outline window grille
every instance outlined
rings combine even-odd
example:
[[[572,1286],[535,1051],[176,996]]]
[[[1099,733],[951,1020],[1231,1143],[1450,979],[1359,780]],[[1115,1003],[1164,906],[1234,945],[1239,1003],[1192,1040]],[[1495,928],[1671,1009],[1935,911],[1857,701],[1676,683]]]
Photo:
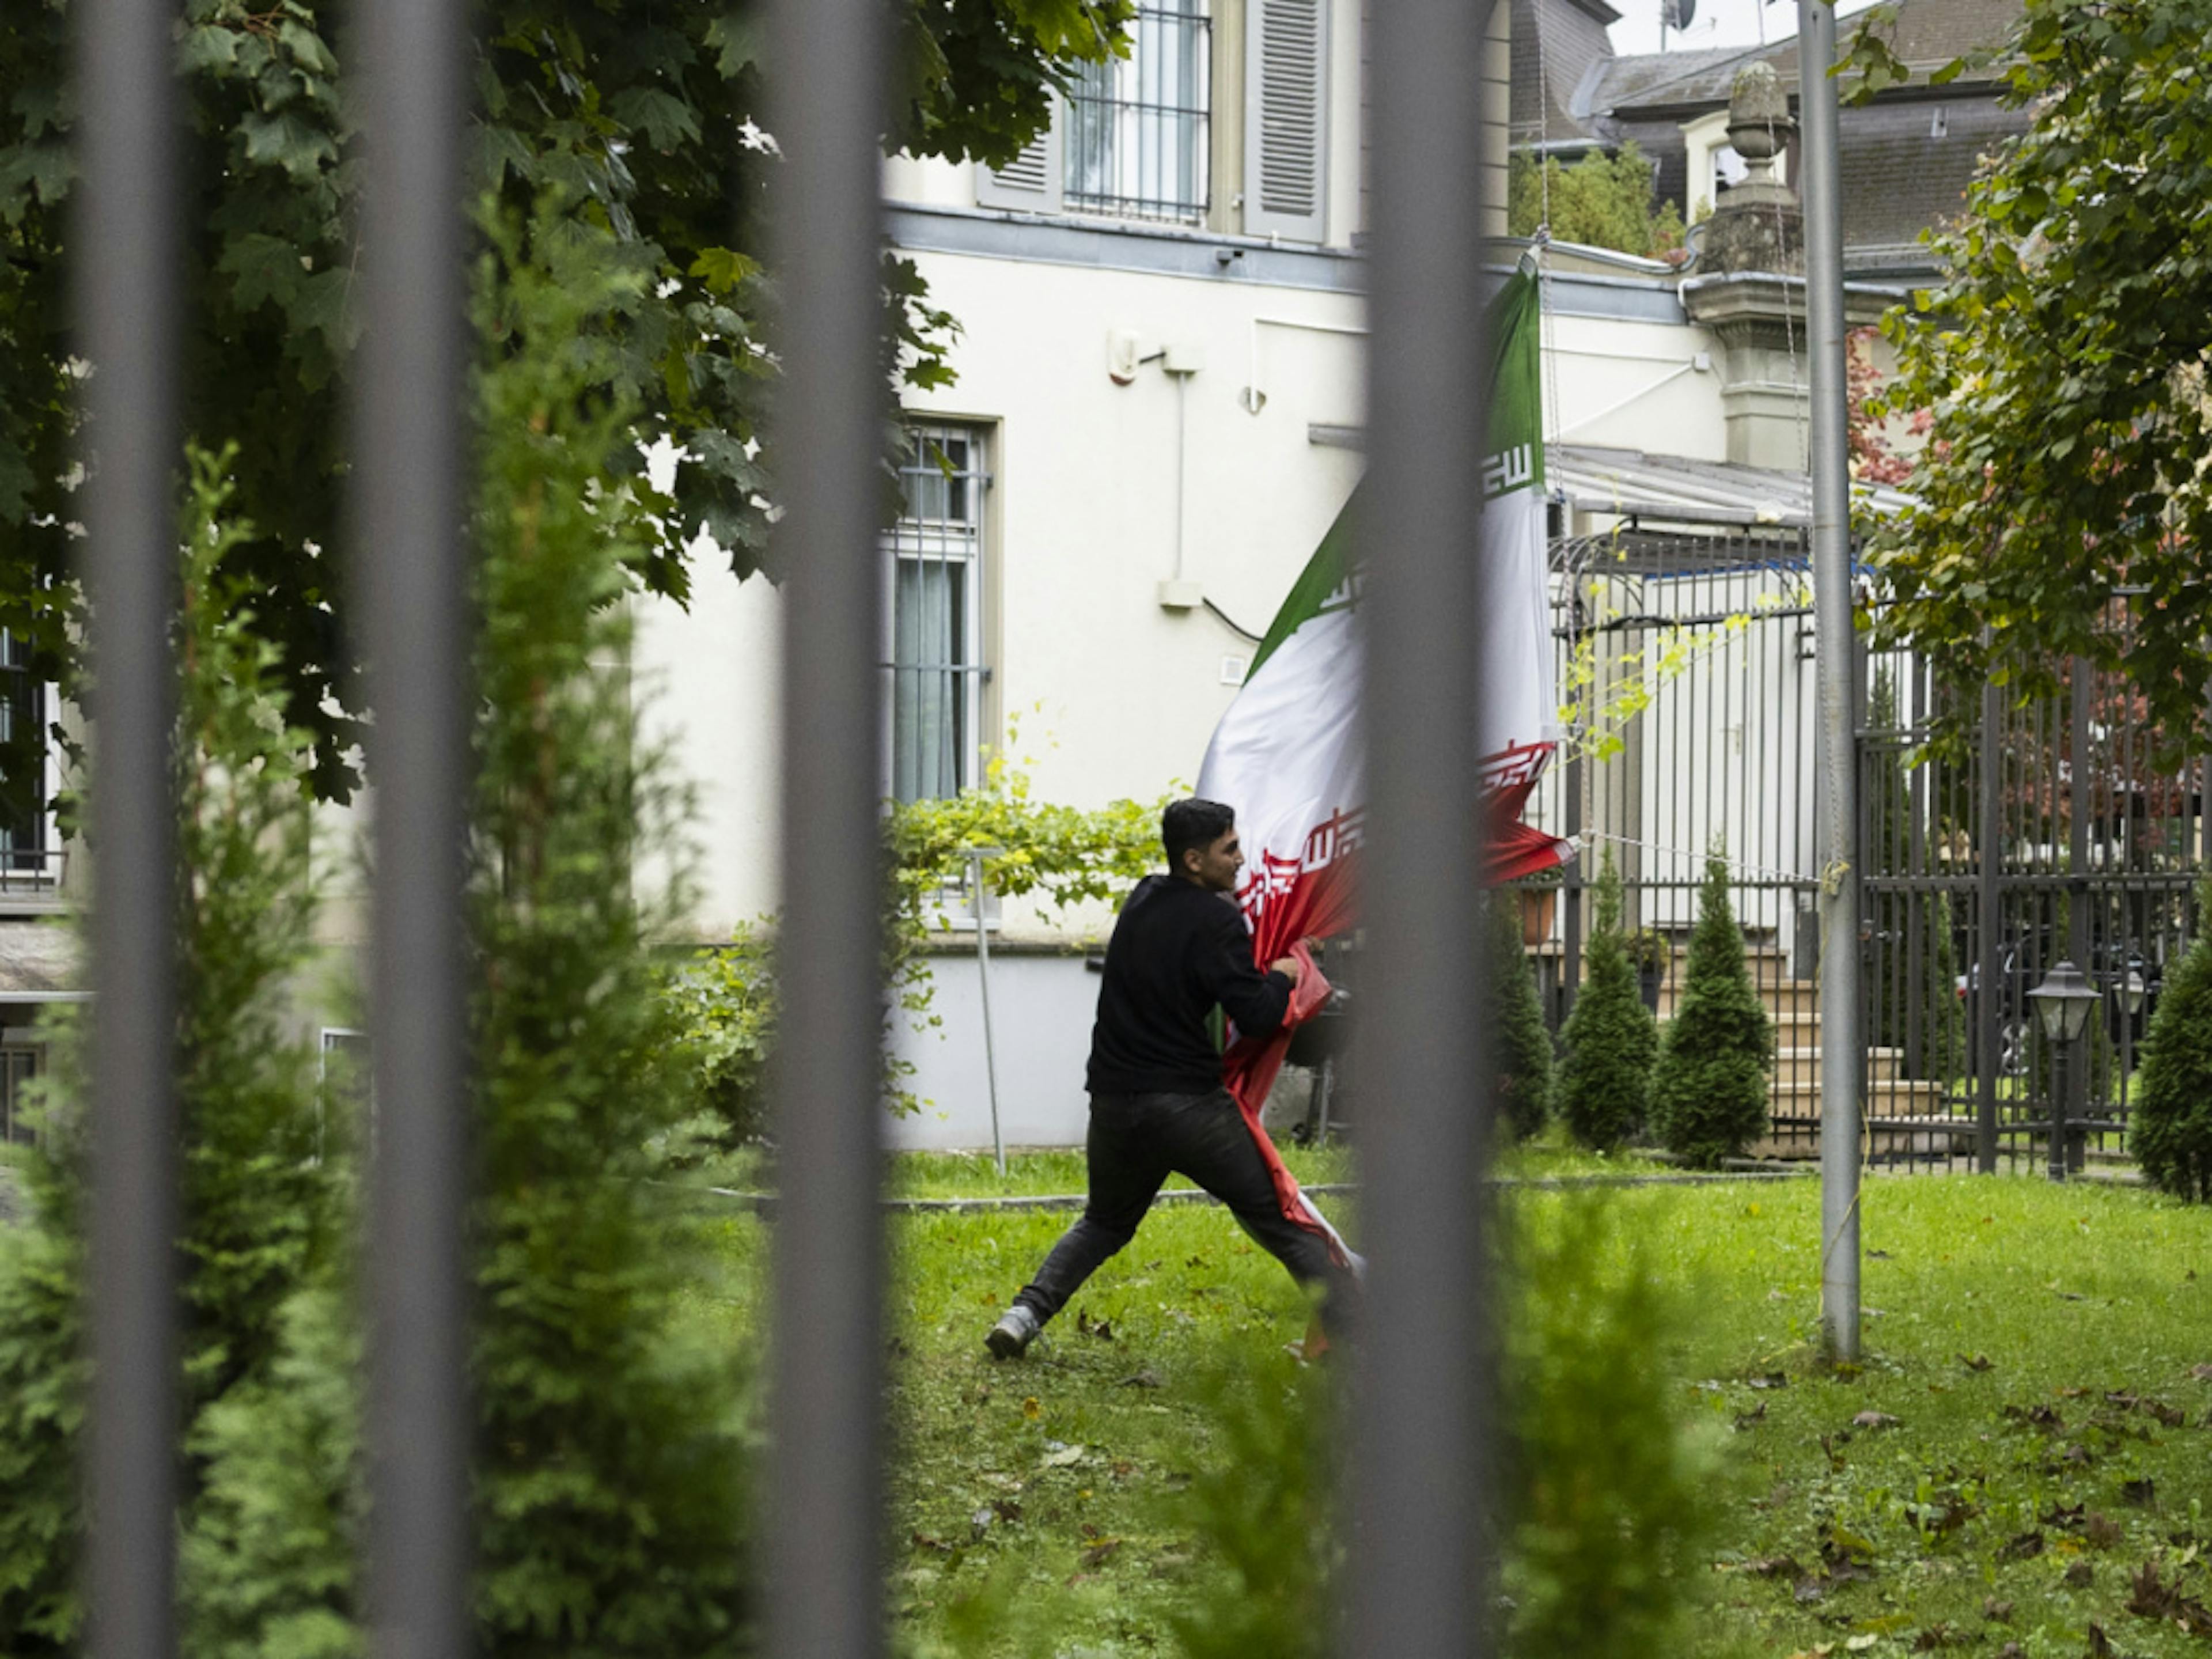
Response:
[[[1064,161],[1064,204],[1070,210],[1179,223],[1203,223],[1209,207],[1212,24],[1201,0],[1186,0],[1182,6],[1140,6],[1133,25],[1130,56],[1085,67],[1073,84],[1067,110]]]
[[[22,1114],[27,1104],[25,1085],[38,1076],[41,1069],[42,1051],[34,1046],[0,1046],[0,1144],[27,1144],[34,1139],[33,1130]]]
[[[27,647],[7,630],[0,630],[0,873],[44,874],[46,867],[47,837],[46,686],[33,670]]]
[[[988,675],[981,649],[984,547],[985,441],[974,428],[933,425],[910,428],[911,450],[901,470],[902,512],[887,538],[890,581],[890,792],[901,801],[953,796],[978,779],[982,685]]]

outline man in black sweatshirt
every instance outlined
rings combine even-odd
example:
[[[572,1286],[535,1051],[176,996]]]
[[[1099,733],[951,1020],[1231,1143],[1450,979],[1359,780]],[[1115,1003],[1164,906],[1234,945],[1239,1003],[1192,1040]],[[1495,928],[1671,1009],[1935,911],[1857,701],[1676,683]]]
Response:
[[[1323,1238],[1284,1216],[1267,1165],[1224,1081],[1208,1019],[1218,1005],[1243,1036],[1264,1036],[1280,1024],[1301,969],[1294,958],[1283,957],[1261,974],[1251,959],[1250,937],[1231,897],[1243,860],[1231,807],[1190,798],[1170,805],[1162,823],[1169,872],[1144,878],[1125,901],[1108,947],[1089,1063],[1088,1201],[1083,1217],[1066,1233],[986,1339],[990,1353],[1002,1360],[1023,1354],[1041,1328],[1104,1261],[1127,1245],[1169,1173],[1181,1173],[1223,1201],[1248,1231],[1302,1283],[1321,1281],[1328,1288],[1325,1319],[1342,1313],[1351,1292]]]

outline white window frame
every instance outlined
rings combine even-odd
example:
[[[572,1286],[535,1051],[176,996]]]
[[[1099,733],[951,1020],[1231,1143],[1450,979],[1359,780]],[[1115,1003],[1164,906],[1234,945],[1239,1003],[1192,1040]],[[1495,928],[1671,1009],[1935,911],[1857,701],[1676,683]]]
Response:
[[[46,1045],[26,1042],[0,1042],[0,1145],[33,1144],[36,1136],[17,1134],[18,1091],[21,1082],[27,1082],[43,1074],[48,1066]],[[18,1059],[28,1059],[30,1066],[19,1083],[15,1068]]]
[[[34,869],[13,868],[15,852],[0,853],[0,893],[49,893],[59,885],[64,860],[56,804],[62,785],[62,757],[51,732],[59,710],[59,684],[51,680],[40,683],[37,718],[43,732],[40,865]]]
[[[1076,77],[1077,91],[1060,105],[1062,202],[1066,211],[1123,220],[1204,226],[1212,210],[1214,141],[1216,23],[1209,0],[1142,0],[1132,25],[1134,35],[1131,57],[1083,67]],[[1178,30],[1195,38],[1194,90],[1187,94],[1166,83],[1170,66],[1184,61],[1167,54],[1161,42]],[[1085,134],[1107,124],[1108,178],[1096,188],[1084,188],[1079,178]]]
[[[902,494],[934,472],[934,445],[957,441],[966,445],[967,463],[957,477],[966,495],[963,516],[914,516],[905,510],[883,536],[884,598],[882,665],[890,681],[884,701],[884,794],[901,800],[945,798],[981,781],[986,689],[992,675],[986,630],[986,586],[990,578],[990,510],[992,427],[987,423],[908,416],[907,426],[914,447],[902,465]],[[901,592],[916,593],[928,567],[957,566],[961,574],[956,618],[960,640],[943,661],[901,650]],[[933,696],[938,724],[951,726],[937,746],[940,757],[933,767],[916,744],[902,746],[909,710],[917,727],[933,718],[915,705]],[[901,579],[909,569],[916,575],[911,589]]]

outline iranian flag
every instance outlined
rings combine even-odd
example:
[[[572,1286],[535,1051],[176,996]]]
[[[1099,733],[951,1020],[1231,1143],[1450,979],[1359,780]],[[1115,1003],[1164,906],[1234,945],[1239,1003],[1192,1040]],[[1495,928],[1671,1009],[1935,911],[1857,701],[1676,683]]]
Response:
[[[1357,489],[1305,567],[1256,652],[1244,685],[1215,731],[1200,772],[1196,793],[1233,807],[1248,862],[1238,893],[1261,964],[1292,953],[1299,939],[1334,935],[1352,923],[1365,805],[1358,538],[1362,491]],[[1556,746],[1554,675],[1547,574],[1547,513],[1540,403],[1539,284],[1525,267],[1509,280],[1491,307],[1488,336],[1492,358],[1481,513],[1468,534],[1468,555],[1484,562],[1486,612],[1480,619],[1479,698],[1470,715],[1483,760],[1489,880],[1510,879],[1567,861],[1570,846],[1521,823],[1524,805]],[[1267,1041],[1233,1040],[1224,1059],[1227,1082],[1273,1171],[1285,1213],[1302,1224],[1326,1226],[1282,1165],[1257,1119],[1297,1023],[1325,1000],[1327,986],[1310,972],[1283,1029]]]

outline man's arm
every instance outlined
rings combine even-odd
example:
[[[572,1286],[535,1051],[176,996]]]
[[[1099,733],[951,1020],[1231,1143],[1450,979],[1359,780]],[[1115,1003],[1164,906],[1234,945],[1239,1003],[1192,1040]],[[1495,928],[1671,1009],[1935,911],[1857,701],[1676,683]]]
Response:
[[[1265,1037],[1281,1024],[1298,970],[1290,959],[1262,974],[1251,959],[1249,939],[1235,913],[1224,907],[1219,927],[1210,932],[1201,947],[1201,969],[1206,988],[1244,1036]]]

